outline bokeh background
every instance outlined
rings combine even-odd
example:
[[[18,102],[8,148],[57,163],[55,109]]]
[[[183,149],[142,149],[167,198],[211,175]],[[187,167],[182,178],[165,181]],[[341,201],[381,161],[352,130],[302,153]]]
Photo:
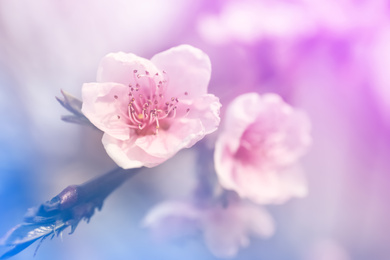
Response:
[[[86,0],[80,1],[34,0],[1,0],[0,7],[0,235],[21,221],[26,209],[49,199],[70,184],[77,184],[104,173],[115,167],[104,151],[100,141],[101,133],[85,127],[61,122],[60,115],[68,113],[54,100],[62,88],[80,98],[81,84],[95,80],[97,66],[101,58],[109,52],[126,51],[148,58],[159,52],[180,44],[190,44],[203,50],[210,56],[213,68],[209,91],[219,96],[224,107],[237,95],[253,91],[260,93],[272,92],[280,94],[288,103],[307,112],[312,122],[313,146],[303,161],[309,187],[309,195],[303,199],[294,199],[283,205],[267,206],[278,225],[275,235],[268,240],[254,239],[249,247],[239,252],[235,259],[318,260],[390,260],[390,131],[390,1],[384,0],[136,0]],[[215,259],[200,239],[181,244],[156,243],[140,225],[142,218],[150,207],[168,198],[186,198],[194,183],[197,147],[185,151],[153,170],[145,170],[125,184],[108,198],[102,210],[95,215],[89,224],[81,223],[73,235],[44,242],[35,259],[169,259]],[[35,249],[34,245],[13,258],[31,259]],[[207,140],[212,143],[214,135]]]

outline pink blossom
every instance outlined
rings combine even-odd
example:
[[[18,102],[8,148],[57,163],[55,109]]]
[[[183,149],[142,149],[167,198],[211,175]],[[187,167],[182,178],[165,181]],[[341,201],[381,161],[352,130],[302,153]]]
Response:
[[[280,97],[274,94],[266,94],[261,96],[255,93],[248,93],[238,97],[227,107],[225,126],[216,143],[215,154],[215,167],[220,183],[224,188],[236,191],[241,197],[250,199],[257,203],[281,203],[293,196],[303,197],[307,192],[305,180],[300,167],[297,161],[306,151],[311,142],[309,133],[310,127],[309,121],[304,113],[296,110],[282,101]]]
[[[250,245],[250,237],[269,238],[274,232],[274,223],[272,217],[264,209],[242,201],[229,204],[227,208],[220,205],[211,205],[203,207],[198,207],[188,202],[166,201],[151,209],[151,210],[144,219],[144,226],[148,227],[159,239],[165,238],[169,239],[183,237],[193,236],[199,232],[202,236],[206,245],[211,252],[217,257],[226,258],[234,257],[240,248]]]
[[[189,148],[206,135],[216,130],[220,121],[219,114],[220,104],[218,98],[206,92],[211,73],[211,65],[208,56],[200,50],[187,45],[182,45],[157,54],[150,61],[132,54],[127,54],[122,52],[109,54],[104,57],[100,64],[97,75],[97,82],[84,84],[82,88],[83,104],[82,110],[86,117],[98,128],[104,132],[102,142],[109,156],[122,168],[153,167],[165,161],[174,155],[182,148]]]

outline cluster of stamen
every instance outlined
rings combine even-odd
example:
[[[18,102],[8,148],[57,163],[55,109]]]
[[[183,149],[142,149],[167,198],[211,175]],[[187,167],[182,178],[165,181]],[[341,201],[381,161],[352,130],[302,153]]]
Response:
[[[161,127],[167,127],[169,119],[176,118],[176,112],[179,101],[178,97],[164,97],[169,82],[166,74],[163,70],[163,75],[156,74],[152,76],[147,70],[142,74],[135,70],[133,72],[134,83],[128,85],[128,102],[127,111],[121,115],[116,115],[117,119],[126,124],[129,128],[136,129],[137,133],[142,135],[157,134]],[[118,96],[114,94],[114,98],[117,102]],[[189,95],[186,91],[183,95]],[[187,113],[190,111],[187,108]]]

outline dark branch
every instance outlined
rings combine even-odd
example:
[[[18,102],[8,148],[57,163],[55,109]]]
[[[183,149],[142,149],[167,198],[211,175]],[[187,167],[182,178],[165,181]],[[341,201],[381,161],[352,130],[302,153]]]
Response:
[[[57,195],[50,200],[37,207],[28,209],[24,219],[24,223],[18,225],[9,231],[0,241],[0,245],[5,246],[10,246],[14,247],[1,256],[0,259],[6,259],[17,254],[39,239],[43,240],[50,236],[52,238],[61,234],[67,227],[71,227],[70,235],[74,232],[80,221],[84,219],[88,222],[93,215],[96,209],[101,210],[104,201],[110,193],[120,186],[123,182],[137,173],[137,169],[126,170],[118,168],[99,177],[91,180],[81,185],[70,185]]]

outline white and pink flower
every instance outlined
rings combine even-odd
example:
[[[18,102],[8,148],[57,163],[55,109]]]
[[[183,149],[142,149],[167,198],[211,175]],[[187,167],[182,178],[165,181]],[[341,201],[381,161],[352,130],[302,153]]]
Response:
[[[89,120],[98,128],[104,132],[102,142],[109,156],[122,168],[153,167],[165,161],[170,158],[183,148],[189,148],[206,135],[216,130],[220,122],[219,111],[221,105],[218,98],[211,94],[206,94],[211,73],[211,64],[207,55],[200,50],[188,45],[182,45],[157,54],[150,61],[135,55],[121,52],[117,53],[111,53],[104,57],[100,64],[97,75],[97,82],[84,84],[82,88],[83,105],[82,111]]]
[[[311,143],[310,124],[306,114],[291,107],[275,94],[259,95],[255,93],[248,93],[238,97],[231,103],[227,109],[224,128],[216,143],[214,158],[216,171],[221,185],[227,189],[236,191],[243,198],[247,198],[257,203],[263,204],[284,202],[292,197],[303,197],[307,192],[306,182],[298,162],[299,158],[305,153]]]
[[[242,201],[230,203],[226,208],[219,204],[199,207],[189,202],[181,201],[166,201],[151,209],[143,221],[144,226],[150,229],[153,235],[160,240],[184,239],[190,237],[200,234],[204,240],[207,247],[216,257],[225,258],[230,258],[235,256],[241,248],[246,247],[250,244],[250,238],[256,237],[261,238],[268,238],[273,235],[275,227],[273,219],[267,211],[261,207]]]

